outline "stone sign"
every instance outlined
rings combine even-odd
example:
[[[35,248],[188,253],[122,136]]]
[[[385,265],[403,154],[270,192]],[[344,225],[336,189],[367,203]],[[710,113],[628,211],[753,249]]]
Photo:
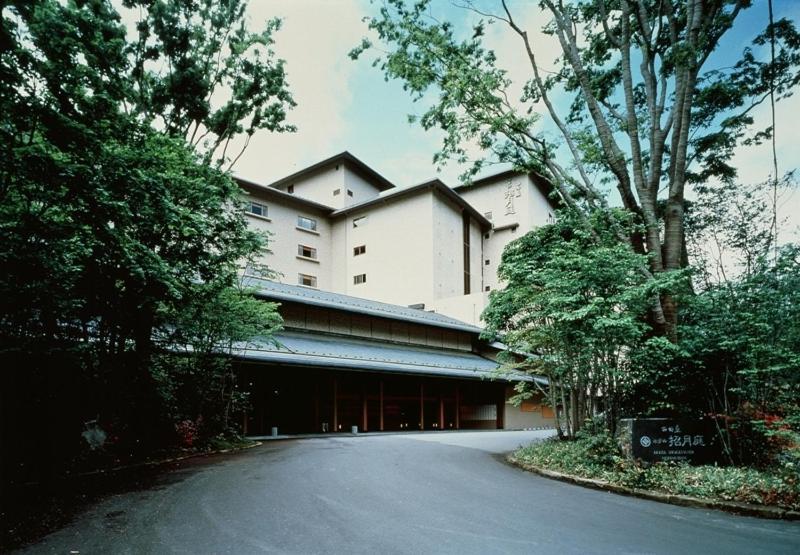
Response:
[[[647,419],[624,419],[620,421],[618,440],[623,451],[630,457],[650,462],[684,461],[693,464],[709,464],[719,460],[720,451],[714,422],[710,420],[692,420],[657,418]]]

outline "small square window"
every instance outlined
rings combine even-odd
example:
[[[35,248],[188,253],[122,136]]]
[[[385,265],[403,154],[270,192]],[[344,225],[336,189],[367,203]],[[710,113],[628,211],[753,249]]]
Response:
[[[484,239],[488,239],[490,238],[490,234],[489,233],[485,233],[487,234],[484,234]]]
[[[268,217],[268,207],[261,203],[252,201],[248,202],[246,210],[250,213],[259,216],[264,217]]]
[[[354,284],[361,284],[366,283],[366,274],[358,274],[360,275],[355,275],[353,279]]]
[[[485,260],[485,265],[490,265],[490,260],[488,259]]]
[[[356,256],[360,255],[365,254],[366,250],[366,246],[365,245],[361,245],[353,248],[353,255]]]
[[[333,196],[337,196],[340,195],[341,191],[341,189],[338,189],[338,188],[333,191]]]
[[[298,284],[311,287],[317,287],[317,278],[316,276],[299,273],[298,276]]]
[[[300,244],[298,246],[298,256],[304,257],[306,258],[317,259],[317,249],[315,248]]]
[[[486,285],[484,290],[488,292],[491,289],[490,286]]]
[[[353,219],[353,227],[355,228],[362,227],[366,225],[368,221],[368,217],[366,216],[362,216]]]
[[[317,221],[311,218],[306,217],[302,216],[298,216],[297,223],[297,227],[308,230],[313,231],[317,231]]]
[[[348,189],[347,191],[347,195],[350,197],[353,197],[353,191]]]
[[[294,192],[294,185],[289,185],[287,188],[287,192],[291,194],[295,193]]]

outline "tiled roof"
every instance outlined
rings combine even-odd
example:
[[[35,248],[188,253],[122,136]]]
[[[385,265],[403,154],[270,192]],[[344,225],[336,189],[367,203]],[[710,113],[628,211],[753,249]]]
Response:
[[[256,295],[280,301],[289,301],[398,320],[479,334],[483,329],[441,314],[335,293],[297,285],[291,285],[253,277],[245,277],[245,286],[255,289]]]
[[[303,331],[285,331],[275,335],[276,343],[257,339],[237,347],[236,356],[247,360],[283,364],[322,367],[344,368],[352,370],[372,371],[475,379],[494,378],[506,381],[533,380],[530,376],[518,374],[513,375],[497,373],[499,363],[470,352],[375,341]]]

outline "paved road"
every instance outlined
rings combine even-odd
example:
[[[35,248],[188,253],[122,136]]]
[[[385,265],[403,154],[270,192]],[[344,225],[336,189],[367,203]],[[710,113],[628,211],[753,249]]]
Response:
[[[506,465],[499,454],[543,432],[481,432],[326,438],[272,442],[239,454],[191,463],[164,474],[152,489],[113,496],[95,506],[69,526],[27,550],[31,553],[371,553],[477,553],[582,553],[722,553],[800,553],[800,524],[733,516],[713,511],[683,508],[586,489],[541,478]]]

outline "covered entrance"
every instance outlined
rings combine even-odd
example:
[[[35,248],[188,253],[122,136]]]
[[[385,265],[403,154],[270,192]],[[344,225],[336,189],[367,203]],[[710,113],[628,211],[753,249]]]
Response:
[[[353,426],[361,432],[421,430],[476,429],[502,429],[505,384],[489,381],[356,371],[333,370],[328,368],[305,368],[243,362],[240,368],[240,386],[249,392],[251,409],[241,417],[243,432],[247,435],[268,435],[275,426],[281,434],[350,432]]]

